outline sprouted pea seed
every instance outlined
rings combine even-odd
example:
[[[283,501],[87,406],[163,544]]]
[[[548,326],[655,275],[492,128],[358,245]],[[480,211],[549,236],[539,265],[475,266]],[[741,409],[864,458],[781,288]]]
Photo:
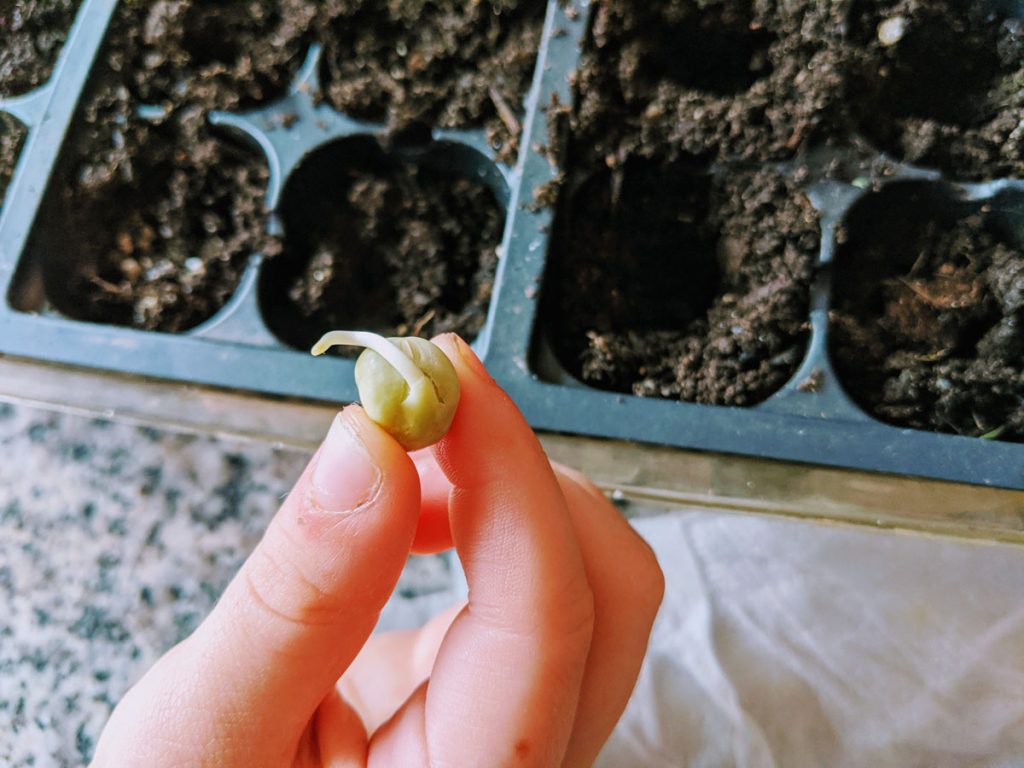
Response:
[[[333,331],[324,335],[311,350],[314,355],[321,355],[334,346],[341,345],[365,348],[356,363],[355,378],[360,399],[367,414],[394,437],[408,451],[429,447],[442,438],[450,428],[460,397],[460,387],[454,366],[440,348],[425,339],[413,337],[388,339],[370,332]]]

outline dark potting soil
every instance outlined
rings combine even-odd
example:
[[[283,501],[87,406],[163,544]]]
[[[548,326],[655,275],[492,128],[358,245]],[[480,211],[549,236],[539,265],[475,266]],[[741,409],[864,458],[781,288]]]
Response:
[[[53,301],[65,314],[80,319],[169,332],[185,331],[212,317],[232,296],[250,256],[261,249],[273,254],[278,244],[266,236],[266,218],[263,202],[268,173],[263,162],[249,151],[210,133],[200,112],[185,112],[157,124],[135,125],[131,146],[92,163],[82,156],[77,174],[69,180],[57,205],[57,220],[64,231],[76,233],[47,256],[64,266],[72,265],[72,275],[63,277],[67,294]],[[102,133],[111,126],[92,126]]]
[[[818,216],[808,201],[788,180],[771,170],[712,176],[694,174],[677,165],[637,159],[586,180],[562,210],[544,306],[548,334],[564,367],[583,381],[608,390],[721,405],[751,405],[766,399],[794,374],[805,353],[808,336],[809,287],[819,244]]]
[[[53,301],[64,313],[90,320],[172,332],[187,330],[212,316],[233,294],[250,254],[276,255],[281,243],[267,235],[263,198],[268,174],[262,157],[216,133],[207,123],[208,110],[243,110],[279,97],[294,77],[311,43],[326,40],[331,51],[352,40],[354,30],[377,55],[405,40],[414,66],[402,79],[407,96],[390,91],[382,103],[396,129],[421,119],[456,128],[487,124],[498,145],[514,155],[514,129],[533,68],[545,3],[430,4],[407,3],[377,10],[377,4],[316,3],[305,0],[201,2],[197,0],[170,0],[153,4],[121,3],[72,133],[58,220],[76,228],[75,243],[56,255],[64,269],[73,264],[73,275]],[[388,261],[389,317],[382,326],[428,333],[453,329],[471,337],[479,330],[486,309],[503,218],[488,190],[461,182],[452,189],[419,175],[390,182],[409,220],[391,224],[395,237],[374,247],[382,254],[389,244],[399,250]],[[337,311],[328,305],[337,289],[329,278],[321,299],[318,285],[293,291],[296,309],[321,333]],[[328,97],[343,99],[361,92],[349,63],[327,56]],[[367,301],[368,317],[354,316],[347,325],[366,328],[382,311]],[[374,210],[369,197],[361,214],[385,222],[392,210]],[[386,15],[390,26],[349,27],[355,16],[362,22]],[[309,275],[322,273],[324,254],[308,266]],[[327,264],[328,274],[343,273],[346,267]],[[386,70],[367,66],[379,79]]]
[[[426,337],[452,330],[471,340],[483,327],[491,295],[505,215],[490,190],[477,179],[453,175],[451,171],[390,160],[383,151],[372,146],[349,147],[359,158],[343,157],[344,144],[327,148],[305,162],[290,182],[281,211],[287,234],[284,253],[268,266],[261,290],[261,304],[275,333],[289,344],[307,350],[326,330],[357,327],[393,336],[418,335]]]
[[[863,138],[907,160],[938,167],[966,179],[1021,172],[1023,134],[1018,124],[1024,99],[1020,22],[966,10],[954,0],[856,0],[852,3],[751,3],[738,0],[679,0],[667,3],[597,0],[575,85],[574,105],[551,107],[552,157],[562,172],[556,184],[540,192],[539,205],[557,200],[556,234],[543,304],[547,334],[565,368],[586,383],[613,390],[711,403],[752,404],[775,392],[798,367],[806,339],[808,292],[819,237],[817,215],[793,184],[768,171],[751,176],[749,169],[782,160],[795,162],[799,179],[805,151],[827,145],[862,156],[869,150]],[[891,44],[893,19],[901,19],[900,39]],[[687,172],[715,168],[709,180]],[[984,414],[974,430],[992,421]]]
[[[543,302],[546,332],[564,368],[584,382],[615,391],[723,405],[751,405],[766,399],[794,374],[804,356],[808,335],[809,288],[820,239],[817,213],[796,186],[773,170],[752,171],[744,165],[791,157],[812,144],[846,137],[845,111],[841,102],[841,24],[833,3],[755,4],[738,0],[686,0],[666,4],[601,0],[593,7],[593,22],[576,79],[575,107],[550,109],[554,158],[563,171],[551,260]],[[710,162],[721,164],[713,175],[706,172]]]
[[[515,163],[526,95],[532,79],[546,10],[546,0],[388,0],[337,0],[332,6],[322,65],[322,85],[327,99],[336,109],[361,119],[387,123],[395,134],[431,126],[446,128],[485,128],[492,146],[505,163]]]
[[[577,77],[575,109],[565,119],[573,134],[572,162],[619,164],[631,156],[662,157],[671,161],[683,156],[718,162],[760,162],[792,158],[810,147],[835,144],[863,150],[863,138],[908,162],[937,167],[959,178],[974,179],[1024,174],[1024,135],[1019,118],[1024,107],[1024,21],[984,10],[985,4],[950,0],[855,0],[851,2],[749,2],[745,0],[682,0],[651,4],[636,0],[596,0],[593,21]]]
[[[596,0],[592,25],[577,76],[575,109],[568,121],[573,136],[570,163],[614,167],[635,156],[662,158],[671,162],[683,156],[703,160],[761,161],[788,158],[811,144],[847,137],[848,123],[842,97],[842,4],[810,0],[800,3],[751,3],[747,0],[679,0],[659,4],[634,0]]]
[[[850,38],[857,50],[851,62],[848,92],[859,130],[877,146],[907,162],[940,169],[958,179],[982,179],[1024,175],[1024,33],[1024,20],[990,10],[992,4],[945,0],[856,0],[850,14]]]
[[[1024,250],[1008,242],[993,228],[987,211],[960,218],[915,213],[912,205],[881,204],[848,223],[845,240],[837,254],[834,296],[832,354],[844,386],[854,399],[878,418],[897,425],[934,431],[1024,441]]]
[[[305,52],[296,3],[227,2],[214,5],[180,0],[145,6],[122,4],[113,21],[92,82],[71,131],[57,217],[50,219],[77,235],[47,256],[71,271],[54,302],[65,314],[81,319],[170,332],[186,331],[212,316],[231,297],[252,253],[275,254],[280,244],[266,234],[266,214],[263,203],[268,173],[263,155],[224,138],[208,126],[207,111],[213,108],[236,108],[270,97],[288,85]],[[140,116],[140,107],[160,107],[147,120]],[[212,46],[219,34],[232,37]]]
[[[26,132],[23,126],[12,118],[0,113],[0,205],[2,203],[15,168]]]
[[[320,26],[321,9],[311,0],[227,0],[214,3],[198,0],[162,0],[156,3],[121,3],[105,46],[103,58],[110,69],[118,74],[118,84],[126,88],[132,103],[176,107],[184,104],[205,109],[242,110],[256,106],[283,95],[294,78]]]
[[[21,94],[41,85],[48,79],[77,12],[80,0],[0,0],[0,95],[11,96]]]

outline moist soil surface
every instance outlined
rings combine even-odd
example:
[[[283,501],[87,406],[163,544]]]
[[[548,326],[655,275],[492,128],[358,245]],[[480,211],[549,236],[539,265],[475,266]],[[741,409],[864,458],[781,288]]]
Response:
[[[945,0],[856,0],[851,10],[849,36],[854,50],[847,89],[858,128],[875,146],[906,162],[942,170],[954,178],[971,180],[1024,175],[1024,41],[1024,20],[988,10],[992,4]]]
[[[796,185],[768,166],[768,161],[790,159],[813,144],[847,140],[849,123],[841,99],[843,52],[838,11],[831,3],[755,4],[733,0],[648,3],[605,0],[595,4],[593,22],[577,77],[575,106],[549,109],[555,162],[563,171],[551,261],[543,302],[545,331],[564,369],[584,382],[608,390],[722,405],[753,405],[772,395],[795,373],[806,351],[810,286],[820,238],[817,214]]]
[[[327,329],[359,327],[392,336],[418,335],[427,337],[452,330],[471,340],[482,329],[490,301],[505,215],[491,191],[476,180],[426,165],[396,161],[377,146],[336,144],[309,158],[290,180],[281,212],[287,233],[284,253],[268,266],[261,285],[261,305],[272,329],[285,342],[307,350]]]
[[[546,9],[546,0],[388,0],[338,0],[332,4],[332,17],[328,20],[321,74],[325,98],[337,109],[358,118],[387,123],[395,135],[435,125],[444,128],[485,128],[491,145],[505,163],[515,164],[525,100],[533,75]]]
[[[16,120],[0,113],[0,205],[2,203],[15,168],[26,131]]]
[[[77,12],[80,0],[0,0],[0,96],[19,95],[43,84],[48,79]]]
[[[882,420],[901,426],[1024,442],[1024,251],[1007,241],[992,225],[989,209],[961,217],[910,213],[914,200],[886,201],[849,220],[838,255],[834,295],[832,354],[845,388],[862,406]]]
[[[273,254],[279,245],[267,236],[263,198],[268,174],[260,156],[211,134],[199,111],[178,114],[158,124],[135,126],[131,144],[112,154],[117,160],[78,155],[78,168],[56,202],[56,218],[63,232],[75,232],[74,238],[55,241],[48,250],[51,301],[65,314],[80,319],[176,333],[199,325],[218,311],[233,294],[250,256],[260,250]],[[102,134],[111,125],[92,126]]]
[[[704,161],[760,161],[790,158],[811,144],[847,137],[850,128],[842,97],[844,50],[842,35],[842,4],[811,1],[791,3],[749,2],[742,0],[680,0],[664,3],[618,0],[601,0],[593,5],[593,20],[576,81],[576,106],[568,121],[573,136],[570,163],[616,166],[637,155],[674,161],[683,156]]]
[[[649,4],[638,0],[600,0],[594,4],[593,21],[576,83],[576,107],[569,119],[577,152],[573,159],[618,164],[635,155],[675,159],[681,155],[719,162],[787,160],[814,146],[837,145],[869,153],[868,143],[905,161],[938,168],[958,178],[975,179],[1024,174],[1024,132],[1019,125],[1024,102],[1024,21],[960,0],[852,0],[848,2],[747,2],[743,0],[684,0]]]
[[[786,179],[772,170],[706,176],[672,165],[639,160],[589,179],[573,195],[558,226],[556,255],[545,300],[546,329],[560,360],[570,373],[591,385],[615,391],[721,405],[751,405],[766,399],[794,374],[805,353],[808,336],[809,288],[819,244],[818,216],[806,198]]]
[[[544,12],[544,2],[422,3],[318,3],[305,0],[202,2],[195,0],[168,0],[152,4],[121,3],[114,19],[63,158],[64,187],[56,196],[57,220],[76,231],[75,241],[51,246],[51,301],[62,312],[76,318],[170,332],[184,331],[208,319],[231,297],[252,253],[275,257],[282,244],[266,234],[267,217],[262,205],[268,174],[263,156],[228,140],[207,126],[209,110],[245,110],[283,95],[313,42],[326,42],[325,99],[359,117],[387,120],[396,133],[423,124],[463,128],[486,127],[498,152],[514,159],[523,101],[533,70]],[[417,229],[421,242],[389,261],[392,300],[401,302],[386,325],[430,332],[453,329],[470,336],[478,332],[484,308],[453,309],[464,286],[465,256],[455,241],[491,244],[493,221],[502,222],[489,191],[477,186],[459,186],[446,197],[444,185],[416,177],[394,182],[407,216],[424,215],[425,222],[397,222],[392,230]],[[334,315],[321,309],[318,286],[292,291],[299,312],[311,321]],[[343,273],[347,266],[326,264],[323,248],[318,263],[306,265],[308,273]],[[367,98],[385,76],[402,85]],[[489,244],[474,251],[473,264],[494,258]],[[412,253],[433,253],[433,266],[408,261]],[[361,70],[339,53],[356,44]],[[385,212],[366,209],[364,215],[383,220]],[[370,320],[353,317],[349,324],[365,328]],[[485,304],[491,280],[478,289]],[[439,199],[426,205],[424,195],[437,191]],[[487,216],[461,215],[474,206]],[[436,307],[423,305],[424,295],[439,302]],[[446,258],[454,259],[448,268],[435,267]],[[399,60],[410,65],[399,77]],[[380,310],[366,303],[376,319]]]
[[[955,0],[852,0],[848,2],[744,2],[740,0],[678,0],[666,3],[597,0],[576,81],[573,106],[554,104],[548,112],[553,144],[548,153],[561,172],[554,185],[540,191],[538,205],[557,201],[556,230],[543,306],[547,335],[564,369],[589,384],[612,390],[710,403],[746,405],[765,399],[793,374],[805,349],[809,286],[819,239],[817,216],[795,185],[768,169],[781,160],[789,165],[788,179],[802,182],[815,172],[841,178],[859,166],[885,176],[892,165],[872,160],[875,149],[970,180],[1024,172],[1024,133],[1018,127],[1024,96],[1021,23],[1004,15],[969,12]],[[712,174],[704,189],[683,175],[694,170]],[[833,161],[823,169],[807,160],[824,148]]]

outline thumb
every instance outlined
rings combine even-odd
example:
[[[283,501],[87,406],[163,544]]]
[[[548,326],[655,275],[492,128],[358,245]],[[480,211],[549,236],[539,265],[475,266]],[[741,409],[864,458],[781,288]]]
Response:
[[[147,764],[165,764],[168,739],[197,739],[199,744],[216,744],[218,753],[231,755],[232,765],[284,764],[319,706],[367,640],[409,554],[419,514],[419,485],[415,466],[399,445],[355,405],[338,415],[324,443],[209,617],[185,643],[162,660],[139,684],[132,707],[127,699],[120,705],[134,711],[124,729],[136,733],[153,730],[137,720],[143,709],[160,713],[161,758]],[[180,721],[191,716],[201,718],[200,724]],[[116,730],[117,711],[107,730]]]

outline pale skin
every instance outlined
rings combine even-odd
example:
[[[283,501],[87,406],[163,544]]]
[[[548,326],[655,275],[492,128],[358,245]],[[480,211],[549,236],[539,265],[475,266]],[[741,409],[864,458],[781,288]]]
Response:
[[[588,766],[595,759],[623,711],[636,680],[665,585],[652,552],[591,482],[572,470],[551,464],[517,409],[460,338],[447,335],[434,340],[456,367],[463,396],[451,428],[439,444],[410,456],[357,406],[346,407],[254,551],[196,633],[167,653],[121,700],[99,741],[93,766],[329,766],[333,768],[372,766]],[[437,552],[453,547],[462,561],[470,587],[468,602],[438,616],[417,632],[370,635],[410,552]]]

